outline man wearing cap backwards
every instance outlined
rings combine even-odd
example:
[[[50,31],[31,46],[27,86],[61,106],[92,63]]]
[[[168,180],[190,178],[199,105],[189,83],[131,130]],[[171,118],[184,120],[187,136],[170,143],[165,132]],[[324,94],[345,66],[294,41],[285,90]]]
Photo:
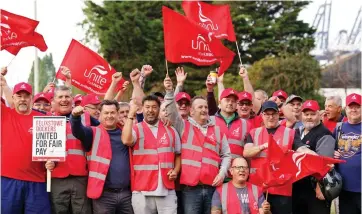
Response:
[[[47,169],[52,170],[51,195],[52,208],[54,213],[82,213],[86,214],[91,212],[90,199],[86,197],[86,192],[88,176],[88,172],[86,156],[81,142],[73,136],[71,126],[69,122],[69,118],[72,110],[73,100],[71,93],[71,89],[65,86],[58,86],[54,92],[54,98],[52,102],[54,110],[54,114],[58,116],[67,116],[66,133],[67,138],[66,141],[66,148],[67,154],[65,162],[59,162],[55,163],[49,160],[45,165]],[[92,125],[89,117],[83,116],[84,126],[88,126]]]
[[[361,213],[361,140],[361,95],[354,93],[346,96],[346,108],[345,108],[348,120],[347,122],[339,123],[333,133],[337,142],[338,152],[335,153],[336,158],[341,158],[347,162],[336,166],[343,179],[343,188],[339,196],[339,208],[340,214],[354,214]]]
[[[273,134],[273,138],[282,149],[285,152],[292,149],[298,152],[303,152],[312,154],[316,153],[307,148],[301,141],[299,133],[292,129],[278,125],[279,118],[278,107],[276,103],[272,101],[267,101],[262,106],[262,114],[264,125],[266,127],[261,127],[251,130],[249,136],[248,134],[247,139],[243,154],[247,158],[251,158],[251,173],[255,173],[255,169],[260,167],[265,161],[266,154],[264,150],[268,149],[268,142],[269,134]],[[271,212],[274,214],[288,214],[292,213],[292,185],[286,185],[274,188],[273,187],[268,189],[269,194],[268,199],[271,205]]]
[[[261,188],[247,182],[249,175],[249,167],[248,163],[246,159],[242,157],[238,157],[233,160],[229,171],[232,176],[232,180],[227,183],[225,183],[217,188],[213,195],[212,202],[212,214],[220,214],[224,213],[235,214],[245,213],[258,214],[270,214],[270,205],[264,198]]]
[[[300,135],[303,143],[307,145],[310,149],[314,151],[319,155],[333,157],[335,142],[331,132],[321,123],[318,102],[314,100],[306,100],[302,106],[302,121],[303,125],[297,131]],[[330,201],[326,201],[318,184],[313,180],[311,176],[302,179],[293,184],[293,214],[329,214],[331,202]]]
[[[282,108],[282,111],[285,117],[285,119],[280,122],[280,125],[296,129],[303,125],[301,121],[301,110],[303,99],[299,96],[292,94],[286,99],[284,104]]]
[[[97,95],[93,94],[88,94],[82,97],[81,106],[84,107],[84,111],[89,113],[93,118],[98,119],[100,114],[99,107],[99,103],[100,105],[101,101],[98,97]]]
[[[163,84],[167,85],[165,99],[167,112],[171,112],[170,119],[175,128],[181,135],[182,146],[181,153],[181,164],[182,168],[180,182],[182,186],[183,202],[183,209],[186,214],[211,213],[211,198],[216,186],[221,185],[227,173],[231,158],[229,145],[225,134],[221,132],[221,127],[216,125],[214,120],[209,119],[207,102],[205,98],[198,96],[194,97],[191,101],[191,105],[190,116],[188,120],[183,120],[177,112],[172,87],[172,80],[167,76]],[[230,107],[232,101],[226,102],[226,111],[231,111],[232,107]]]
[[[32,100],[32,86],[23,82],[15,85],[13,92],[12,100],[14,105],[14,109],[10,109],[1,102],[1,180],[1,213],[17,214],[30,213],[51,214],[51,208],[48,194],[46,191],[44,162],[32,162],[32,136],[33,116],[44,116],[44,114],[31,110]],[[4,88],[8,87],[4,76],[0,75],[1,96]]]
[[[49,94],[43,93],[38,93],[38,94],[34,96],[34,97],[33,109],[40,110],[46,112],[50,112],[51,110],[51,101],[49,97]]]

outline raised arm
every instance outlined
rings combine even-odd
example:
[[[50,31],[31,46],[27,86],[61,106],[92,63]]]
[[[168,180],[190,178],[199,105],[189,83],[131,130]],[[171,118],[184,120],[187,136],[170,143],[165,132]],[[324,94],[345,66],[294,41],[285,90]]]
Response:
[[[117,72],[112,75],[112,81],[110,87],[108,88],[104,98],[106,100],[114,100],[115,98],[115,97],[114,93],[117,86],[120,81],[121,81],[122,77],[122,73],[121,72]]]
[[[141,69],[141,74],[138,82],[139,82],[140,85],[143,90],[144,88],[145,83],[147,76],[148,76],[152,73],[153,69],[152,66],[148,65],[143,65]]]
[[[212,79],[210,75],[208,75],[208,76],[205,83],[207,90],[207,101],[208,105],[209,113],[210,116],[215,115],[215,114],[218,110],[217,102],[214,95],[214,90],[213,90],[216,84],[217,83],[212,82]],[[220,78],[222,83],[223,74]],[[219,81],[219,77],[218,80]]]
[[[183,91],[183,89],[184,83],[187,77],[187,73],[185,73],[183,67],[178,67],[175,71],[177,82],[177,84],[174,92],[174,96],[176,96],[178,93]]]
[[[244,90],[250,93],[252,96],[253,111],[257,113],[259,110],[261,106],[261,103],[257,101],[254,94],[254,90],[251,83],[249,79],[247,70],[244,66],[240,66],[239,72],[239,76],[242,78],[243,82]]]
[[[122,87],[117,93],[114,99],[118,102],[120,102],[123,95],[127,90],[128,89],[129,81],[125,81],[122,86]]]
[[[84,126],[81,121],[81,117],[79,117],[83,114],[84,110],[82,106],[76,106],[72,111],[72,113],[70,119],[71,127],[73,136],[79,140],[80,140],[85,151],[88,152],[91,150],[93,141],[93,132],[92,128]]]
[[[123,144],[128,146],[132,146],[134,143],[133,135],[132,134],[133,126],[136,115],[136,113],[138,109],[138,107],[135,103],[131,103],[130,105],[130,109],[125,123],[122,130],[122,134],[121,139]]]
[[[65,66],[61,66],[60,69],[61,69],[61,73],[66,77],[65,84],[64,82],[65,86],[66,86],[70,88],[71,88],[72,85],[71,80],[71,72],[69,68]]]
[[[12,96],[13,94],[11,89],[8,85],[6,80],[4,76],[6,75],[7,71],[7,67],[5,67],[1,69],[1,81],[1,92],[0,96],[4,95],[5,98],[10,108],[14,108],[13,100]]]
[[[173,85],[171,80],[168,75],[164,80],[164,85],[166,92],[165,98],[164,99],[166,111],[166,116],[179,134],[181,137],[182,135],[184,126],[184,122],[177,110],[176,103],[174,99],[174,94],[172,89]]]

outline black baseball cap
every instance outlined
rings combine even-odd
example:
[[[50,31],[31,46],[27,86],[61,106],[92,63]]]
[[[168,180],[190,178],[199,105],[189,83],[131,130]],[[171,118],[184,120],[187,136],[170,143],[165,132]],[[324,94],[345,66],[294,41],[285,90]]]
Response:
[[[271,101],[267,101],[262,104],[261,112],[264,112],[266,110],[271,109],[276,111],[277,112],[279,111],[278,106],[275,102]]]
[[[161,92],[153,92],[152,95],[159,97],[160,97],[164,98],[164,94]]]

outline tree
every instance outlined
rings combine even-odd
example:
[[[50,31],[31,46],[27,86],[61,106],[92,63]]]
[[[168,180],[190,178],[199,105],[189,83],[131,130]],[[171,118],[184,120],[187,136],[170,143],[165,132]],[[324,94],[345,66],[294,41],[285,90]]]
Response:
[[[160,2],[156,1],[142,2],[114,1],[104,1],[101,6],[90,1],[86,1],[83,11],[86,17],[81,24],[87,30],[86,41],[98,40],[100,45],[99,51],[117,71],[122,72],[127,77],[133,68],[139,68],[144,64],[151,64],[155,71],[148,80],[146,84],[146,90],[162,88],[162,81],[165,76],[165,61],[163,41],[163,32],[161,8],[164,5],[182,13],[181,2]],[[244,63],[252,63],[263,58],[268,55],[276,55],[280,52],[296,53],[303,50],[308,52],[313,46],[314,41],[312,35],[315,31],[302,21],[297,20],[298,15],[302,8],[306,6],[309,2],[289,2],[252,1],[248,2],[214,2],[218,3],[226,3],[230,5],[233,22],[240,46],[241,56]],[[189,74],[186,89],[193,96],[197,90],[204,88],[204,82],[209,71],[214,70],[216,66],[206,67],[199,67],[188,64],[182,64]],[[236,71],[239,60],[237,56],[229,70]],[[235,43],[224,41],[227,46],[236,53]],[[169,64],[169,71],[173,71],[178,65]]]
[[[305,52],[309,52],[314,46],[314,40],[313,35],[315,30],[306,23],[298,19],[299,12],[310,3],[306,1],[245,1],[241,2],[229,2],[235,30],[240,46],[240,50],[243,63],[252,63],[269,55],[277,55],[281,52],[296,53],[304,51]]]
[[[50,82],[54,80],[55,76],[55,67],[53,63],[53,58],[51,52],[48,56],[48,54],[41,58],[38,57],[39,73],[38,78],[39,76],[39,82],[38,80],[39,86],[39,90],[42,91],[45,86]],[[29,74],[28,83],[31,84],[34,88],[34,61],[33,64],[30,75]]]
[[[321,73],[319,64],[311,55],[303,53],[292,55],[288,54],[277,57],[269,57],[254,63],[252,67],[248,70],[251,75],[255,88],[260,88],[266,91],[270,96],[275,90],[282,89],[289,94],[295,94],[308,99],[315,99],[322,103],[324,98],[318,94],[320,88],[321,78]]]

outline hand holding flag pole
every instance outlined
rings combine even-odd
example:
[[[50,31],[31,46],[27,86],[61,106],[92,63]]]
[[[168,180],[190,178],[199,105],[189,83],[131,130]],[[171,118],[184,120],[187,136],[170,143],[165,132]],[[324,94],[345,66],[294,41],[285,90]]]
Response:
[[[167,78],[169,76],[168,67],[167,59],[165,59],[166,73]]]

